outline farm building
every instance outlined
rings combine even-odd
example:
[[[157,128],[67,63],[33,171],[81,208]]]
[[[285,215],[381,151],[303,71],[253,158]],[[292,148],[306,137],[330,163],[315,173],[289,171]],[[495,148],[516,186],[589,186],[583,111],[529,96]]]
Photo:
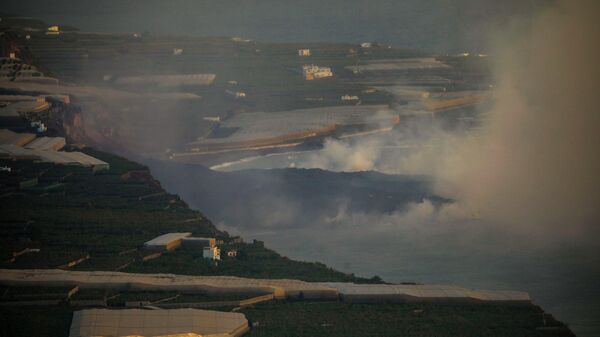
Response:
[[[359,100],[359,97],[354,95],[343,95],[342,97],[341,95],[341,100],[344,101],[352,101]]]
[[[311,53],[310,49],[299,49],[298,51],[298,55],[301,56],[310,56],[311,54]]]
[[[70,330],[69,337],[77,337],[142,336],[146,337],[155,336],[194,336],[235,337],[240,336],[249,330],[248,322],[244,315],[240,313],[213,311],[187,308],[185,309],[153,310],[133,309],[116,310],[104,309],[88,309],[74,312]]]
[[[34,150],[25,149],[19,146],[11,144],[4,144],[0,146],[0,158],[10,159],[15,160],[39,160],[40,158],[38,154]]]
[[[365,284],[343,283],[330,282],[328,283],[321,283],[325,286],[331,287],[337,290],[343,301],[348,302],[387,302],[394,301],[398,302],[415,301],[462,301],[469,302],[473,301],[494,302],[498,301],[521,302],[530,302],[531,300],[528,293],[517,291],[493,291],[469,289],[455,286],[435,285],[399,284],[400,285],[386,284]]]
[[[55,78],[45,76],[44,74],[36,70],[19,70],[15,75],[14,82],[35,82],[39,83],[58,84],[58,80]]]
[[[0,116],[9,117],[20,117],[22,114],[35,113],[47,110],[51,106],[43,97],[21,96],[0,96]]]
[[[18,133],[11,131],[7,129],[0,129],[0,144],[4,145],[11,144],[17,146],[24,146],[32,141],[36,138],[36,134],[26,133]]]
[[[169,233],[161,235],[143,244],[146,248],[166,250],[172,250],[178,247],[182,244],[182,239],[193,235],[189,232],[177,232],[173,233]]]
[[[405,71],[412,70],[435,69],[449,68],[449,66],[432,57],[427,57],[423,58],[413,58],[399,59],[379,60],[367,61],[366,64],[345,67],[355,73],[360,73],[372,71]]]
[[[91,167],[93,171],[106,170],[110,168],[109,164],[105,162],[80,152],[69,152],[49,150],[42,150],[27,148],[25,148],[11,144],[0,145],[0,157],[13,159],[14,160],[33,160],[52,163],[60,165],[75,165],[87,167]]]
[[[25,148],[37,150],[50,151],[57,151],[61,149],[66,145],[66,141],[64,137],[41,137],[32,141],[25,146]]]
[[[331,68],[327,67],[321,67],[314,65],[304,65],[303,68],[303,75],[306,80],[311,80],[329,77],[332,77],[333,75]]]
[[[453,286],[435,285],[400,284],[363,284],[328,282],[323,283],[286,279],[256,279],[228,276],[198,276],[163,274],[140,274],[109,271],[69,271],[57,269],[38,269],[32,270],[0,269],[0,285],[19,286],[65,286],[76,285],[82,288],[91,288],[141,290],[180,291],[190,293],[272,294],[277,298],[295,297],[301,294],[304,298],[342,300],[349,302],[398,301],[442,301],[465,302],[513,302],[532,303],[529,294],[525,292],[504,290],[500,291],[471,289]]]
[[[341,132],[346,126],[361,127],[364,131],[386,127],[391,127],[399,122],[399,117],[385,105],[356,105],[282,111],[276,113],[262,112],[254,112],[237,114],[220,123],[220,127],[235,131],[226,137],[218,138],[204,138],[189,144],[191,153],[208,153],[212,151],[216,151],[254,147],[267,146],[295,141],[302,141],[309,138],[332,134],[336,130]],[[180,155],[176,153],[171,156],[176,157]]]
[[[81,152],[48,151],[30,150],[34,153],[39,156],[40,160],[44,162],[49,162],[57,164],[68,165],[77,165],[87,167],[91,167],[93,171],[107,170],[110,168],[109,164],[105,162]]]
[[[115,84],[124,85],[153,85],[165,87],[183,86],[185,85],[189,86],[200,85],[210,85],[216,77],[216,74],[189,74],[185,75],[160,75],[138,76],[121,77],[114,81]]]

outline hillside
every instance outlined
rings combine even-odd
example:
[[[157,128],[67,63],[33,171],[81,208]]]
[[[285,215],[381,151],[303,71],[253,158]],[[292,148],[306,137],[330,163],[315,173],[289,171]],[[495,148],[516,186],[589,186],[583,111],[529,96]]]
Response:
[[[365,195],[373,200],[354,198],[351,207],[391,212],[398,204],[428,199],[445,202],[430,193],[428,181],[421,177],[388,176],[376,173],[336,173],[318,170],[275,170],[267,175],[258,170],[229,175],[197,166],[147,161],[168,188],[186,191],[181,195],[193,205],[164,189],[148,167],[116,155],[73,143],[91,139],[74,137],[75,132],[109,138],[113,147],[138,159],[144,155],[123,145],[128,142],[164,155],[165,146],[192,139],[213,126],[204,118],[218,110],[224,116],[254,110],[276,111],[301,107],[344,104],[339,95],[364,93],[368,103],[391,103],[391,96],[378,91],[365,92],[367,85],[339,80],[350,72],[345,67],[358,62],[347,44],[262,44],[223,38],[173,38],[122,34],[68,33],[49,37],[40,30],[31,40],[19,32],[15,36],[26,61],[49,68],[52,75],[67,81],[71,103],[79,123],[65,123],[49,113],[48,122],[59,125],[56,132],[68,140],[67,150],[79,150],[111,165],[109,170],[95,172],[87,168],[21,160],[0,159],[0,269],[51,269],[163,274],[213,276],[217,275],[324,282],[384,283],[380,277],[360,277],[335,270],[322,263],[295,261],[268,248],[260,241],[247,242],[216,227],[200,210],[214,209],[215,204],[226,205],[213,220],[259,219],[253,211],[269,214],[279,212],[274,204],[257,194],[261,185],[271,183],[274,176],[280,183],[280,200],[290,196],[300,211],[292,214],[296,221],[312,222],[311,210],[336,204],[344,194]],[[311,298],[301,291],[295,296],[268,297],[267,302],[245,302],[247,294],[192,289],[150,288],[129,281],[121,288],[110,287],[110,282],[99,282],[87,287],[58,285],[34,286],[27,280],[19,284],[4,282],[0,287],[0,336],[67,336],[74,311],[89,308],[125,309],[210,308],[214,310],[243,312],[251,324],[248,336],[511,336],[572,336],[570,329],[529,301],[501,300],[494,302],[466,297],[441,296],[436,303],[426,296],[357,304],[346,302],[339,293],[330,298]],[[219,72],[218,80],[211,86],[198,88],[192,94],[203,97],[191,103],[171,102],[159,88],[111,88],[118,78],[151,71],[155,73]],[[202,250],[183,247],[169,251],[152,251],[144,248],[144,242],[169,232],[190,232],[197,237],[214,237],[223,254],[220,261],[205,258]],[[302,63],[295,54],[300,47],[309,47],[320,56],[305,61],[329,64],[339,76],[326,81],[309,83],[300,77]],[[415,56],[417,52],[379,46],[360,54],[361,59]],[[242,102],[230,99],[226,91],[237,85],[248,92],[250,98]],[[86,91],[86,84],[107,95],[77,95]],[[174,139],[161,140],[156,137],[172,130]],[[175,57],[173,50],[184,47],[184,53]],[[29,25],[31,19],[18,20],[19,25]],[[218,190],[228,181],[228,191]],[[161,279],[171,279],[170,275],[155,275]],[[317,94],[322,100],[306,100]],[[111,93],[136,98],[130,100]]]
[[[247,243],[235,241],[226,233],[218,230],[202,213],[190,209],[186,203],[177,196],[167,193],[151,175],[146,167],[120,157],[86,148],[85,152],[110,163],[110,171],[95,174],[83,168],[28,162],[1,162],[2,166],[9,165],[14,169],[10,174],[2,173],[5,182],[1,196],[2,227],[1,266],[5,268],[53,268],[88,255],[89,259],[77,265],[74,269],[91,270],[114,270],[131,262],[123,271],[150,272],[168,272],[181,274],[246,276],[270,278],[295,278],[312,281],[362,281],[354,277],[332,270],[321,264],[292,261],[267,248],[260,242]],[[141,260],[144,252],[137,250],[144,242],[167,232],[191,232],[197,236],[215,236],[225,242],[227,247],[234,248],[240,252],[236,259],[224,259],[218,267],[205,261],[199,252],[180,250],[147,262]],[[40,185],[27,190],[16,190],[6,187],[10,182],[37,176]],[[41,249],[39,253],[23,255],[11,263],[7,263],[13,253],[25,248]]]

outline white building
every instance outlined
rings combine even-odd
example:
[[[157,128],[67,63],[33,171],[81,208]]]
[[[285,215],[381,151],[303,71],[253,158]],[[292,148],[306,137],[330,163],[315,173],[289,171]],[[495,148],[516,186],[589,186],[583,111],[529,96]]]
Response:
[[[220,250],[217,246],[213,246],[213,247],[208,246],[203,248],[203,256],[205,259],[220,260]]]
[[[341,96],[341,100],[344,101],[352,101],[359,100],[359,97],[354,95],[346,95],[348,94]]]
[[[233,257],[237,257],[237,250],[230,250],[228,251],[227,252],[227,256],[233,258]]]
[[[208,117],[203,117],[203,120],[213,122],[219,122],[221,121],[221,117],[219,116],[206,116]]]
[[[333,75],[331,68],[327,67],[321,67],[314,65],[304,65],[303,68],[303,76],[304,76],[306,80],[320,79],[321,78],[332,77]]]
[[[310,49],[299,49],[298,51],[298,55],[301,56],[310,56],[311,54],[311,53]]]
[[[364,42],[362,43],[361,44],[361,48],[370,48],[372,47],[372,43],[370,42]]]

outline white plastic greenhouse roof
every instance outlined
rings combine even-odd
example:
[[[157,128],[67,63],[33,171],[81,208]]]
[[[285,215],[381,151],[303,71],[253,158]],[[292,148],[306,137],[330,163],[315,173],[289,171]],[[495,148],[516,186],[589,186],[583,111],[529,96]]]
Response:
[[[145,243],[146,246],[164,246],[174,241],[184,239],[182,238],[190,236],[193,234],[190,232],[172,232],[174,233],[169,233],[161,235]]]
[[[517,291],[497,291],[469,289],[455,286],[439,285],[404,285],[382,284],[366,284],[338,283],[332,282],[330,283],[322,283],[323,285],[337,289],[341,296],[349,298],[359,296],[371,296],[380,298],[387,296],[403,296],[408,298],[423,299],[466,299],[486,301],[531,301],[529,293]]]
[[[279,298],[302,295],[306,299],[336,299],[340,296],[344,301],[397,300],[437,300],[470,301],[507,301],[530,302],[530,296],[527,292],[479,290],[453,286],[435,285],[415,285],[328,283],[308,282],[290,279],[255,279],[230,276],[193,276],[166,274],[141,274],[105,271],[71,271],[56,269],[19,270],[13,269],[0,269],[0,285],[16,286],[43,286],[76,285],[82,288],[137,289],[164,291],[208,292],[230,293],[251,292],[268,292]]]
[[[154,336],[217,336],[221,337],[232,336],[239,336],[248,330],[248,322],[243,314],[237,313],[192,309],[153,310],[133,309],[117,310],[101,309],[91,309],[74,312],[69,337],[79,337],[104,336],[108,337],[127,336],[143,336],[147,337]]]

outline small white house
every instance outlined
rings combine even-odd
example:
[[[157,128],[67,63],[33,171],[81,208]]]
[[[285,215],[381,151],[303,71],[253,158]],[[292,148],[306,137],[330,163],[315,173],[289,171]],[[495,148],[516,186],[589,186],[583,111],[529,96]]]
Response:
[[[343,95],[342,97],[341,95],[341,100],[344,101],[354,101],[359,100],[359,97],[354,95]]]
[[[227,256],[232,258],[237,257],[237,250],[230,250],[227,252]]]
[[[362,43],[361,44],[361,48],[370,48],[372,47],[372,43],[370,42],[364,42]]]
[[[328,77],[332,77],[333,75],[331,68],[327,67],[321,67],[314,65],[304,65],[303,68],[303,76],[304,76],[306,80],[311,80],[323,78]]]
[[[183,51],[185,51],[181,48],[174,48],[173,51],[173,55],[176,56],[183,54]]]
[[[298,55],[301,56],[310,56],[311,54],[311,53],[310,49],[299,49],[298,51]]]
[[[221,117],[219,116],[206,116],[208,117],[203,117],[203,120],[213,122],[217,122],[217,123],[221,121]]]

